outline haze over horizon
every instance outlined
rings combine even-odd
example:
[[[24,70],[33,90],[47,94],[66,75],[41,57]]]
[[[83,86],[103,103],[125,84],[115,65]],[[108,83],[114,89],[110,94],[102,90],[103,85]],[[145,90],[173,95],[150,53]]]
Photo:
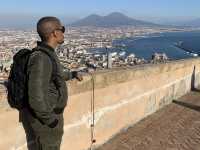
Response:
[[[104,16],[110,13],[115,12],[120,12],[132,18],[137,19],[163,24],[177,23],[186,21],[190,21],[195,19],[200,18],[200,11],[199,7],[200,5],[200,1],[196,0],[190,0],[192,1],[184,0],[172,0],[168,1],[164,0],[149,0],[147,1],[143,0],[139,1],[135,0],[124,0],[119,1],[109,0],[110,1],[102,0],[76,0],[72,1],[60,0],[45,0],[41,1],[37,0],[7,0],[1,2],[0,9],[0,17],[1,21],[0,23],[0,27],[12,27],[16,26],[27,27],[33,27],[36,23],[39,18],[43,16],[56,16],[60,18],[65,24],[71,23],[92,14],[96,14]]]

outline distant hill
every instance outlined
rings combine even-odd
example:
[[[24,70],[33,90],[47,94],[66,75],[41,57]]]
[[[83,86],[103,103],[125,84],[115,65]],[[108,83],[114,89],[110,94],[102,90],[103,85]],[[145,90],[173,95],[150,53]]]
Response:
[[[184,23],[185,26],[198,27],[200,27],[200,18],[198,19],[197,19],[187,22]]]
[[[169,22],[165,22],[166,26],[168,23],[168,25],[172,24],[171,25],[179,27],[200,27],[200,18],[198,19],[194,19],[188,18],[190,19],[182,20],[175,20],[177,21],[174,20],[170,22],[169,20]]]
[[[126,26],[162,26],[160,25],[149,22],[133,19],[121,13],[115,12],[105,16],[101,16],[94,14],[82,19],[71,24],[69,25],[72,26],[88,26],[105,27],[109,27]]]

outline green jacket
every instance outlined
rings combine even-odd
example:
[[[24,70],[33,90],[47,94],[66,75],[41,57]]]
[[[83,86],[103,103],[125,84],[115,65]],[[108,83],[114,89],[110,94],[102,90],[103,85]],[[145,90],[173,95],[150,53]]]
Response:
[[[50,124],[54,122],[57,118],[56,119],[57,114],[58,114],[62,113],[66,105],[68,96],[66,83],[64,79],[71,79],[73,75],[69,72],[64,73],[62,69],[62,67],[56,54],[53,48],[52,48],[44,43],[39,43],[38,41],[38,46],[33,50],[37,50],[41,49],[45,52],[39,51],[36,51],[31,54],[28,64],[28,99],[30,109],[34,116],[43,124],[49,125]],[[52,67],[55,63],[56,65],[56,69]],[[48,55],[50,55],[53,58],[54,62],[52,60]],[[47,56],[46,52],[45,54],[46,51],[48,54]],[[55,72],[54,74],[53,76],[53,72]]]

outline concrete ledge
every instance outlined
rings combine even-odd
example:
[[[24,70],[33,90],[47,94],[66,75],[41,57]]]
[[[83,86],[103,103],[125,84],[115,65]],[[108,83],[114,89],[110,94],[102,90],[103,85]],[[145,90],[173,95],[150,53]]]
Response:
[[[197,67],[196,69],[200,69],[194,64],[199,64],[199,59],[191,59],[183,60],[185,59],[181,60],[173,61],[167,63],[157,64],[148,64],[130,67],[114,69],[110,70],[101,71],[97,72],[93,75],[95,79],[95,87],[96,89],[103,88],[115,84],[117,84],[130,81],[134,78],[142,78],[146,76],[148,74],[155,75],[153,74],[158,74],[166,72],[170,72],[183,68],[183,67],[192,66],[192,65]],[[82,82],[73,81],[68,83],[70,86],[69,90],[70,90],[69,94],[72,95],[88,91],[90,91],[92,88],[91,76],[90,75],[86,75],[85,77],[84,75],[84,81]]]
[[[153,113],[167,104],[190,91],[191,86],[198,86],[200,83],[200,59],[192,59],[169,62],[169,63],[153,65],[146,65],[129,68],[125,68],[99,72],[93,75],[94,83],[94,116],[92,115],[91,108],[91,103],[93,99],[93,83],[90,75],[86,75],[83,82],[72,81],[68,83],[69,85],[69,93],[70,95],[67,107],[64,114],[65,116],[65,127],[64,125],[65,132],[63,138],[62,149],[81,150],[88,149],[91,145],[91,129],[90,125],[94,120],[94,137],[97,141],[93,145],[94,147],[104,143],[110,138],[125,128],[136,123],[148,115]],[[17,119],[17,112],[12,110],[1,110],[0,118],[2,123],[0,125],[0,138],[4,140],[0,140],[0,149],[26,149],[26,143],[23,130],[19,124]],[[5,101],[5,97],[2,96],[0,101]]]

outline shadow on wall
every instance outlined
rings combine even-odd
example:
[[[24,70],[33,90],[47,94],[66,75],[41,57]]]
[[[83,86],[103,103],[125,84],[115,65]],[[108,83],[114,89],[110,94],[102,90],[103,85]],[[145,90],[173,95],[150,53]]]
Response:
[[[200,92],[200,89],[199,88],[195,86],[196,76],[195,75],[196,71],[196,67],[194,65],[194,67],[191,79],[191,91],[193,91]]]
[[[200,112],[200,106],[191,104],[189,103],[184,102],[175,100],[171,101],[176,104],[190,109]],[[191,79],[191,91],[200,92],[200,89],[195,86],[195,72],[196,68],[194,65],[194,67]]]
[[[196,67],[194,65],[194,67],[191,79],[191,89],[192,91],[195,90],[195,75]]]

